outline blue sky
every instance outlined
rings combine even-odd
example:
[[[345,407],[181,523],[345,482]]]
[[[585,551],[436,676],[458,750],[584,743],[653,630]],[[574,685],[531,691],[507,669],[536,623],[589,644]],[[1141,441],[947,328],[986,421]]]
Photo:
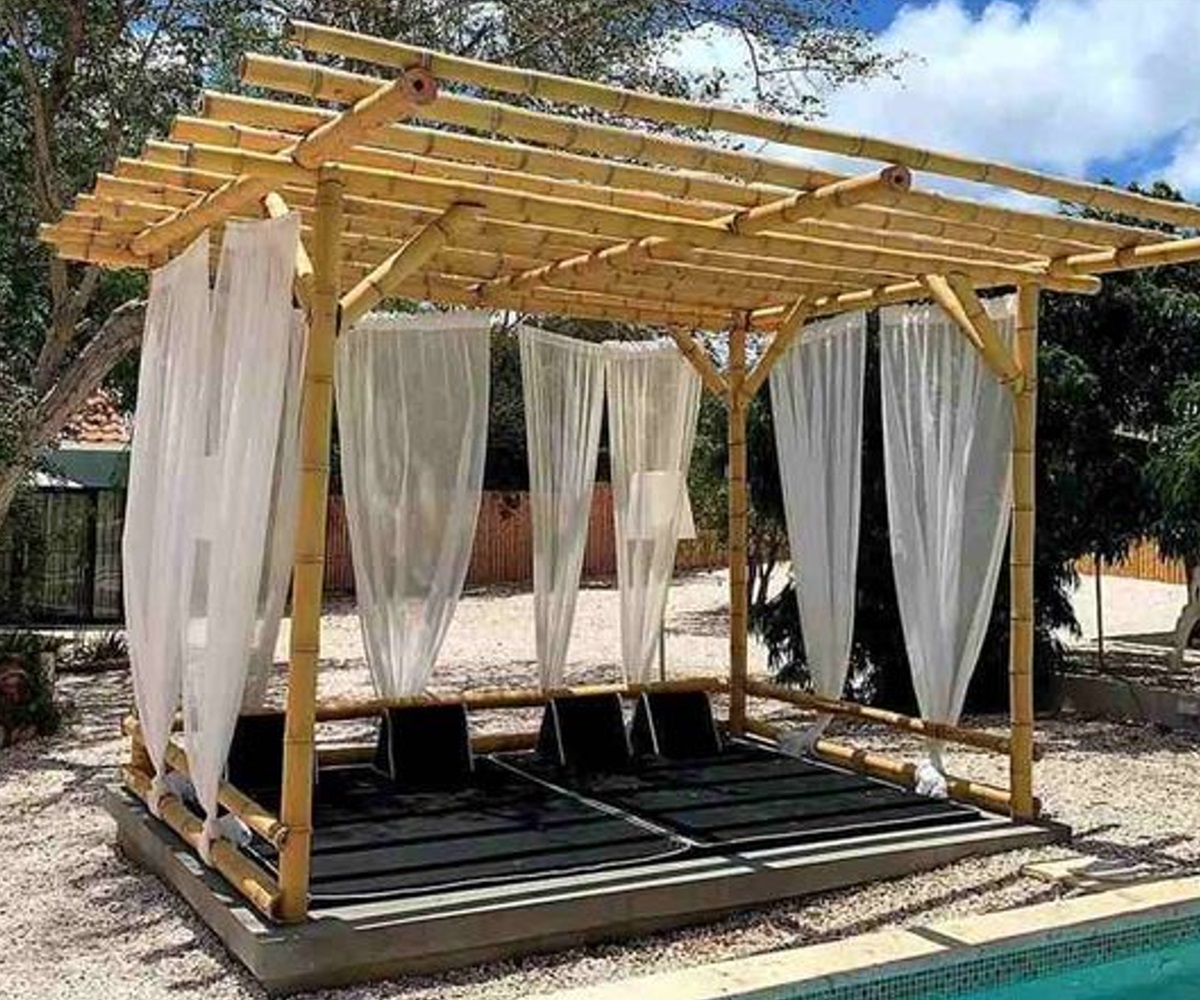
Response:
[[[826,94],[827,125],[848,131],[866,133],[1092,179],[1111,178],[1119,182],[1165,178],[1194,198],[1200,198],[1200,0],[861,0],[861,18],[885,51],[909,53],[898,80],[879,80]],[[717,62],[735,74],[745,57],[736,40],[705,32],[686,42],[682,57],[692,64]],[[798,156],[795,151],[771,150],[775,153]]]

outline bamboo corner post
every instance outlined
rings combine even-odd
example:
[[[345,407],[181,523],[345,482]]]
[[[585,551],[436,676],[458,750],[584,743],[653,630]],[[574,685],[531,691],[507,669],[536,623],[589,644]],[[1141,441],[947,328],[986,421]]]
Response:
[[[1033,686],[1034,628],[1035,467],[1037,358],[1039,289],[1035,283],[1019,286],[1016,332],[1016,357],[1025,374],[1014,397],[1014,417],[1011,459],[1012,497],[1010,556],[1010,695],[1011,729],[1010,780],[1013,818],[1029,819],[1035,815],[1033,788],[1034,699]]]
[[[742,735],[746,716],[746,699],[748,627],[748,570],[747,563],[748,507],[746,430],[747,403],[743,389],[746,370],[746,350],[748,317],[742,317],[729,332],[728,396],[728,542],[730,614],[730,673],[729,728],[732,735]]]
[[[299,511],[294,552],[292,619],[287,687],[281,820],[289,834],[279,856],[280,918],[286,921],[300,921],[307,915],[311,840],[317,664],[319,656],[332,407],[335,344],[339,323],[339,286],[344,183],[338,167],[321,168],[317,183],[312,308],[302,396]]]

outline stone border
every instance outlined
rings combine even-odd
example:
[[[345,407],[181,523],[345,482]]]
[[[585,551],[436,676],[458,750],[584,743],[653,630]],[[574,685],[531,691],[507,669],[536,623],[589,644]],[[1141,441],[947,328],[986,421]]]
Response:
[[[1190,694],[1184,691],[1146,685],[1131,681],[1092,675],[1068,673],[1061,678],[1061,690],[1064,704],[1079,713],[1122,721],[1133,719],[1187,732],[1200,732],[1200,694]]]
[[[999,951],[1046,945],[1085,933],[1118,928],[1136,918],[1200,917],[1200,876],[1137,885],[1081,897],[984,915],[948,920],[902,930],[887,930],[813,946],[777,951],[700,967],[545,994],[531,1000],[671,1000],[766,1000],[824,991],[936,967],[958,964]]]

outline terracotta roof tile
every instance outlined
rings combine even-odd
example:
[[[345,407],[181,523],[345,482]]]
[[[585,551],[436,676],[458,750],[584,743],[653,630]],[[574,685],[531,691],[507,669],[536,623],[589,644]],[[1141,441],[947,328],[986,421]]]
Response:
[[[66,425],[60,435],[61,442],[85,445],[127,446],[131,440],[132,421],[115,404],[111,396],[103,390],[97,390],[86,402],[82,408]]]

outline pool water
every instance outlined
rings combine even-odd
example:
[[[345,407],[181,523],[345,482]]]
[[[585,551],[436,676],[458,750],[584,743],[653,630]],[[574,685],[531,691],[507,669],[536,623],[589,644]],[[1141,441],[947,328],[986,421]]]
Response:
[[[1136,953],[1120,958],[1077,967],[1002,986],[944,996],[948,1000],[1093,1000],[1198,1000],[1200,996],[1200,938]]]

